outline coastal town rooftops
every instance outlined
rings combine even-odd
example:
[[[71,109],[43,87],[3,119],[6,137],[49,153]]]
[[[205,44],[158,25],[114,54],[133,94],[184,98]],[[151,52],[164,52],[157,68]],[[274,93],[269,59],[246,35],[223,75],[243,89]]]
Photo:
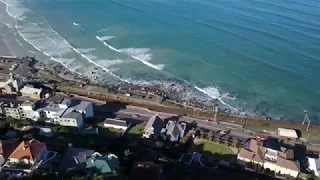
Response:
[[[289,149],[284,147],[281,147],[279,152],[279,156],[286,159],[293,159],[294,157],[294,151],[293,149]]]
[[[297,139],[298,137],[297,133],[296,131],[292,129],[282,128],[278,128],[278,136],[283,137],[285,137]]]
[[[31,85],[25,85],[20,91],[21,93],[30,94],[35,94],[40,95],[42,91],[41,87],[39,90],[39,88],[35,88]]]
[[[67,112],[65,113],[60,117],[64,118],[77,119],[78,119],[79,116],[82,116],[82,114],[78,112]]]
[[[127,122],[124,120],[120,120],[107,118],[104,122],[106,124],[114,125],[126,127],[128,126]]]
[[[40,153],[42,149],[46,147],[45,143],[40,142],[34,139],[27,141],[22,141],[19,145],[12,153],[9,157],[10,158],[19,159],[23,159],[25,158],[29,160],[34,160],[36,156]]]
[[[285,167],[284,168],[296,171],[300,171],[300,163],[295,161],[285,159],[281,157],[279,157],[277,158],[277,162],[276,164],[281,167]]]
[[[81,169],[85,169],[86,167],[86,165],[87,159],[91,157],[94,152],[94,150],[86,149],[82,148],[78,148],[70,147],[67,152],[64,156],[60,164],[59,171],[64,171],[70,168]]]
[[[165,127],[165,123],[163,119],[162,119],[156,114],[150,118],[145,127],[144,131],[147,132],[152,132],[154,135],[156,139],[160,134],[163,127]]]
[[[313,171],[316,176],[320,176],[320,159],[318,158],[314,158],[308,157],[307,160],[308,158],[309,169]]]
[[[5,158],[3,159],[7,159],[9,157],[19,144],[19,142],[17,141],[11,141],[13,142],[5,141],[0,141],[0,155],[1,155]]]

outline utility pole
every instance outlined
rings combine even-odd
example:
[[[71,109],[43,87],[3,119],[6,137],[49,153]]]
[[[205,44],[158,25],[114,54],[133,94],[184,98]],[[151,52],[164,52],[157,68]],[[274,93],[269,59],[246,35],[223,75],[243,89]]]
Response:
[[[243,112],[243,108],[241,106],[240,112],[241,124],[243,124],[243,114],[244,116]]]
[[[308,124],[306,130],[307,132],[309,130],[311,123],[311,121],[308,117],[307,110],[304,110],[305,116],[303,121],[302,124],[305,124],[307,121]]]

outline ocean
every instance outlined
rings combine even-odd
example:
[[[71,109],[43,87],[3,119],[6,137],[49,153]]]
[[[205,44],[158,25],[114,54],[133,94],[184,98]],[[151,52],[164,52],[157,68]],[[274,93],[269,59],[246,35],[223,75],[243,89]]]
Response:
[[[72,71],[95,80],[102,84],[112,84],[122,82],[129,82],[135,84],[159,84],[162,88],[184,89],[182,97],[186,99],[195,99],[200,102],[211,103],[213,99],[218,99],[224,107],[231,109],[233,114],[239,113],[241,108],[249,116],[259,116],[263,114],[276,118],[283,116],[290,121],[301,122],[304,115],[303,111],[307,110],[310,118],[314,124],[320,124],[320,82],[320,0],[314,0],[189,0],[24,0],[0,0],[0,32],[12,53],[18,56],[34,56],[41,61],[46,62],[57,61]],[[226,93],[233,93],[236,98],[232,100],[227,97]],[[99,79],[91,71],[99,71]]]

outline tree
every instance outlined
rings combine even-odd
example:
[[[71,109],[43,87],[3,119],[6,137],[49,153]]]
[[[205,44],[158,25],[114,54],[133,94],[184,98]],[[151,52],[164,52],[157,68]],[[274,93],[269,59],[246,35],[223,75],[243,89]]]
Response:
[[[156,148],[162,148],[164,144],[164,143],[160,141],[157,141],[155,144]]]
[[[95,174],[92,176],[92,180],[104,180],[105,178],[103,175],[99,174]]]
[[[128,149],[127,148],[124,152],[124,156],[127,157],[128,157],[133,153]]]
[[[204,131],[202,130],[200,130],[200,138],[203,139],[204,139]]]
[[[234,139],[232,143],[233,146],[236,147],[238,146],[239,142],[239,140],[238,139]]]
[[[212,131],[209,131],[207,135],[207,139],[208,141],[212,141],[213,134]]]

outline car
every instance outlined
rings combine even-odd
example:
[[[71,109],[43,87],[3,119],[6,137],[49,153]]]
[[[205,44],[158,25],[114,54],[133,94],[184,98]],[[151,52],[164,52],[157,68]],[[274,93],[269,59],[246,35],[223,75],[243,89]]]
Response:
[[[221,130],[221,131],[218,132],[222,135],[226,135],[227,134],[226,131]]]
[[[132,115],[133,117],[138,118],[140,116],[137,114]]]

